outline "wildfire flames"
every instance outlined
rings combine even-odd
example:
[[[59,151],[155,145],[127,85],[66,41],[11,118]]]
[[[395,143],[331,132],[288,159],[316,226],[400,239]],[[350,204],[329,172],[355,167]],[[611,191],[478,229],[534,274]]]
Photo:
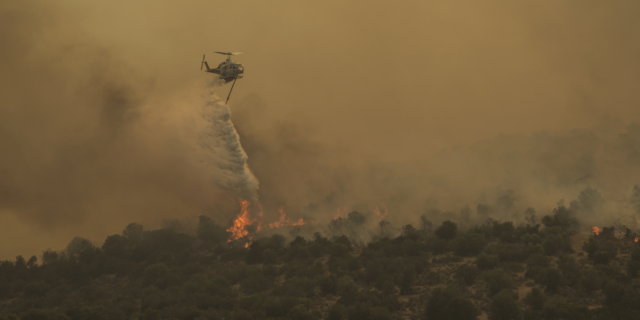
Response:
[[[287,218],[283,208],[278,209],[280,213],[280,217],[279,221],[272,223],[268,224],[267,227],[271,229],[272,228],[276,228],[284,226],[293,226],[304,225],[305,223],[302,217],[296,222],[292,222]]]
[[[595,235],[599,235],[602,230],[602,229],[596,226],[594,226],[593,228],[592,226],[592,231]],[[619,239],[624,236],[626,239],[627,237],[628,236],[621,232],[617,233],[619,234],[613,235],[616,236],[614,237]],[[635,237],[634,240],[634,242],[638,243],[640,241],[640,237]]]
[[[378,207],[377,205],[373,210],[373,211],[380,219],[384,219],[388,214],[387,208],[384,206],[383,205],[384,211],[385,212],[381,212]]]
[[[227,231],[232,233],[228,240],[230,242],[238,239],[247,235],[248,231],[246,230],[246,226],[250,225],[256,221],[251,219],[248,208],[251,203],[247,200],[243,200],[240,202],[241,206],[241,211],[237,218],[234,221],[232,226],[227,229]]]
[[[280,216],[279,221],[268,224],[263,226],[263,213],[261,203],[256,203],[260,209],[257,219],[252,219],[249,212],[249,207],[251,203],[247,200],[240,200],[241,209],[240,213],[233,222],[233,225],[226,230],[232,234],[228,237],[228,242],[239,239],[248,235],[248,241],[243,247],[248,248],[251,243],[252,237],[246,229],[246,227],[251,225],[257,222],[256,233],[265,227],[269,229],[287,226],[298,226],[308,224],[314,225],[318,223],[317,221],[309,221],[305,222],[303,218],[293,222],[287,217],[283,208],[279,208]]]

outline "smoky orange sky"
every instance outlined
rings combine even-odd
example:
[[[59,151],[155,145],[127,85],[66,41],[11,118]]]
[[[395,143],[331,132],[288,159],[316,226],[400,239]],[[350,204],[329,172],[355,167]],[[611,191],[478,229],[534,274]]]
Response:
[[[183,2],[131,1],[92,2],[73,0],[61,2],[0,0],[0,259],[36,254],[47,248],[61,249],[76,235],[100,243],[106,235],[120,232],[129,222],[140,222],[149,228],[160,225],[163,219],[189,219],[207,213],[226,223],[234,214],[224,207],[237,200],[211,186],[210,178],[193,155],[193,106],[198,104],[204,80],[213,77],[198,70],[203,53],[212,66],[225,59],[212,51],[244,51],[235,60],[245,65],[245,77],[237,82],[229,105],[252,171],[260,182],[259,195],[268,217],[276,219],[279,206],[295,217],[332,217],[337,206],[363,210],[385,205],[396,223],[415,223],[424,210],[458,211],[461,207],[494,202],[506,193],[515,200],[510,216],[532,206],[546,215],[560,199],[570,202],[586,187],[597,188],[606,202],[595,215],[604,220],[637,215],[629,201],[634,185],[640,183],[640,131],[631,124],[640,121],[640,19],[639,1],[568,0],[564,1],[286,1],[187,1]],[[217,93],[226,98],[228,84]]]

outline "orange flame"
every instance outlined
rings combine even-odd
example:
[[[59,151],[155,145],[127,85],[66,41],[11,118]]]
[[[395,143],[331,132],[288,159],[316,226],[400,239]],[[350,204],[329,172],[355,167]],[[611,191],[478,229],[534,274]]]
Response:
[[[283,208],[282,207],[279,209],[280,215],[279,221],[272,223],[268,224],[267,227],[270,228],[277,228],[285,226],[294,226],[305,225],[304,219],[302,218],[295,222],[292,222],[287,218]]]
[[[637,243],[637,241],[638,243],[640,238],[639,237],[636,237],[634,241],[635,242]]]
[[[256,232],[258,232],[265,228],[269,229],[287,226],[297,226],[304,225],[308,223],[312,225],[318,224],[318,221],[307,221],[305,222],[303,218],[293,222],[287,218],[283,208],[279,208],[280,216],[279,221],[269,224],[263,225],[263,220],[264,216],[262,206],[259,202],[257,205],[260,209],[257,219],[251,219],[249,211],[249,207],[251,203],[247,200],[240,200],[241,212],[233,222],[233,225],[226,230],[231,233],[228,242],[239,239],[246,236],[248,241],[243,247],[248,248],[252,242],[252,237],[246,229],[247,226],[257,222]]]
[[[592,227],[592,232],[596,234],[596,235],[600,235],[599,234],[602,230],[602,229],[596,226]]]
[[[256,219],[251,219],[248,208],[251,203],[247,200],[242,200],[240,204],[241,204],[241,212],[235,220],[234,219],[233,225],[226,230],[227,231],[232,233],[228,240],[228,242],[238,239],[245,236],[249,233],[245,228],[253,223]]]
[[[386,206],[383,206],[384,210],[384,212],[381,212],[378,207],[377,205],[373,210],[373,211],[380,219],[384,219],[388,214],[388,212]]]
[[[335,210],[339,213],[335,213],[337,214],[333,217],[335,219],[342,218],[342,212],[347,211],[347,207],[341,208],[339,207]]]

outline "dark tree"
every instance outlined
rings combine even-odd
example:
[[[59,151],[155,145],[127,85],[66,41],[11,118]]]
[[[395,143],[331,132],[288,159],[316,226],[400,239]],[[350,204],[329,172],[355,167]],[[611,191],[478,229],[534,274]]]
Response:
[[[475,262],[479,270],[489,270],[494,268],[498,266],[499,260],[497,255],[489,255],[485,253],[481,253],[477,258]]]
[[[532,226],[536,225],[538,223],[538,219],[536,215],[536,211],[535,208],[532,208],[530,207],[526,209],[524,214],[525,218],[525,222],[526,221]]]
[[[343,318],[344,311],[344,307],[342,304],[336,303],[331,307],[331,308],[328,313],[327,319],[330,320],[342,320]]]
[[[547,268],[542,271],[541,278],[541,283],[546,286],[545,292],[552,293],[556,293],[559,287],[563,285],[564,279],[562,273],[559,269],[553,268]]]
[[[460,266],[456,269],[455,274],[456,278],[460,279],[461,280],[467,285],[472,285],[475,280],[478,276],[479,275],[479,271],[477,267],[473,265],[469,264],[465,264]]]
[[[541,310],[544,306],[546,299],[546,298],[542,290],[538,287],[534,287],[531,292],[527,294],[527,296],[523,299],[524,303],[534,310]]]
[[[492,269],[494,270],[487,271],[484,276],[486,283],[487,288],[491,297],[503,290],[510,290],[515,289],[515,285],[510,276],[506,272],[501,269]]]
[[[509,290],[503,290],[498,293],[491,299],[489,317],[490,320],[519,320],[523,319],[523,315],[517,302],[517,295]]]
[[[199,218],[199,222],[197,232],[197,236],[205,243],[213,245],[217,245],[225,242],[229,235],[225,228],[215,223],[211,218],[201,215]]]
[[[473,232],[466,232],[459,235],[453,242],[453,249],[454,253],[460,256],[467,257],[475,256],[479,254],[486,245],[487,242],[484,236],[481,234]]]
[[[123,235],[129,239],[132,243],[138,243],[142,240],[143,234],[143,226],[137,223],[130,223],[130,224],[126,226],[125,230],[123,230]]]
[[[343,217],[339,217],[335,219],[331,219],[328,226],[330,231],[332,235],[332,237],[336,237],[337,235],[342,233],[342,230],[345,224],[345,219],[341,218]]]
[[[386,237],[391,235],[392,226],[391,223],[385,220],[381,220],[379,223],[380,233],[380,237]]]
[[[433,228],[433,224],[432,223],[428,218],[426,214],[422,214],[420,217],[420,229],[423,231],[427,232],[431,232]]]
[[[453,239],[457,236],[457,224],[449,220],[447,220],[443,222],[441,226],[436,229],[435,233],[437,237],[444,240],[449,241]]]
[[[436,287],[431,293],[427,301],[426,312],[425,312],[427,320],[475,320],[481,313],[477,308],[470,300],[465,298],[453,288],[448,288]]]
[[[640,262],[636,261],[630,260],[627,265],[627,274],[632,278],[637,278],[640,271]]]
[[[127,238],[116,234],[117,235],[112,235],[107,237],[101,249],[108,255],[113,257],[122,258],[127,258],[130,254],[129,242]]]
[[[554,226],[558,226],[565,230],[579,225],[578,221],[575,216],[573,210],[569,209],[561,205],[553,210],[553,215],[549,215],[545,216],[540,220],[545,227],[549,228]]]
[[[347,221],[352,225],[358,227],[362,226],[365,222],[366,218],[364,214],[357,211],[353,211],[349,213],[347,217]]]
[[[415,234],[417,230],[414,228],[412,224],[408,224],[404,226],[403,226],[401,230],[401,234],[406,237],[411,236]]]

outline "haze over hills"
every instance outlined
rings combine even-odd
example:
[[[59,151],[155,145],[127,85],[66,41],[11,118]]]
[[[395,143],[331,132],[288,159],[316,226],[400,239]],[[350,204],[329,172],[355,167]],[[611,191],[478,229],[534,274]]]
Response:
[[[640,46],[636,36],[640,6],[637,2],[558,1],[421,2],[393,5],[377,0],[363,4],[333,0],[309,4],[286,1],[274,3],[196,1],[177,5],[144,1],[95,3],[73,0],[62,3],[0,1],[0,250],[2,285],[7,291],[0,309],[30,318],[29,309],[43,309],[79,320],[112,308],[123,311],[113,317],[172,318],[291,318],[362,317],[374,313],[403,318],[427,318],[429,298],[440,296],[492,317],[494,298],[530,317],[567,318],[557,310],[561,305],[592,319],[624,318],[631,309],[624,300],[637,295],[635,239],[640,228],[640,104]],[[245,51],[236,59],[246,66],[245,77],[237,82],[228,107],[219,99],[230,90],[197,69],[203,52],[214,66],[212,51]],[[271,293],[291,303],[276,312],[259,313]],[[188,287],[204,278],[230,291],[218,292]],[[547,307],[522,300],[536,286],[536,298],[562,301]],[[92,285],[107,290],[92,302],[79,299]],[[502,296],[489,287],[493,278],[512,281]],[[294,302],[286,286],[307,288]],[[372,293],[362,301],[347,300],[356,290]],[[483,245],[470,253],[459,250],[474,239]],[[463,286],[465,272],[475,273],[478,278]],[[194,296],[179,302],[171,297],[189,292]],[[601,280],[592,286],[585,283],[590,276]],[[218,283],[217,272],[232,280]],[[227,302],[215,300],[226,294],[234,299]],[[303,275],[290,270],[299,267],[310,273]],[[447,235],[455,223],[455,237]]]
[[[251,168],[261,182],[260,199],[268,221],[278,221],[281,206],[293,219],[329,220],[339,207],[364,211],[385,205],[397,221],[413,222],[428,209],[456,212],[467,206],[491,205],[505,193],[513,192],[513,215],[531,207],[547,214],[560,199],[573,200],[589,185],[600,193],[608,210],[598,216],[604,220],[633,220],[628,202],[638,178],[635,164],[638,74],[640,69],[635,38],[637,3],[629,1],[606,4],[582,1],[514,3],[496,0],[487,5],[427,2],[390,7],[383,3],[371,3],[366,15],[356,3],[286,4],[280,7],[263,4],[194,2],[178,6],[142,2],[97,4],[69,0],[63,4],[2,2],[2,111],[2,163],[1,221],[13,227],[3,229],[5,259],[27,251],[37,255],[45,247],[61,248],[76,234],[98,242],[131,220],[158,228],[164,219],[192,219],[219,206],[217,219],[225,224],[239,212],[237,196],[223,195],[212,183],[191,150],[203,80],[210,76],[195,69],[203,52],[240,49],[248,72],[235,89],[231,111]],[[244,17],[241,24],[232,15],[211,19],[210,12],[235,11]],[[323,209],[311,215],[313,205]]]

